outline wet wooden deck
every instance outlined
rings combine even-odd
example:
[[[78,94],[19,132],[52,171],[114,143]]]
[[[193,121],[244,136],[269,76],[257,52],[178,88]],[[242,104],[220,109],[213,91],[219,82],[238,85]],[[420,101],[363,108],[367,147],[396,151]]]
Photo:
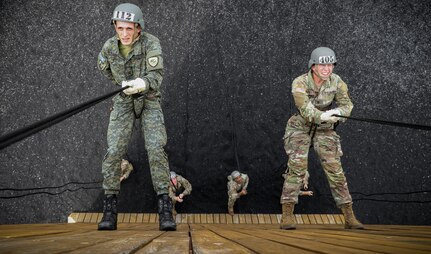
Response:
[[[302,223],[297,225],[297,229],[289,231],[279,229],[277,224],[272,222],[272,218],[278,218],[274,216],[261,215],[261,224],[258,215],[239,215],[236,223],[232,217],[232,223],[215,222],[213,217],[228,217],[229,215],[212,215],[212,222],[205,216],[186,215],[187,220],[194,220],[189,222],[178,222],[177,231],[165,232],[158,231],[158,223],[150,221],[151,214],[148,214],[148,222],[143,222],[144,214],[141,222],[131,222],[135,214],[125,214],[121,217],[129,222],[120,222],[116,231],[96,231],[97,224],[92,222],[93,214],[87,218],[88,222],[82,222],[63,224],[34,224],[0,225],[0,253],[404,253],[431,253],[431,226],[370,225],[366,225],[367,230],[344,230],[342,224],[334,223],[320,223],[308,224]],[[181,214],[176,219],[184,218]],[[136,219],[141,216],[136,213]],[[87,214],[83,214],[84,221]],[[251,223],[247,223],[247,216]],[[257,223],[253,223],[255,217]]]

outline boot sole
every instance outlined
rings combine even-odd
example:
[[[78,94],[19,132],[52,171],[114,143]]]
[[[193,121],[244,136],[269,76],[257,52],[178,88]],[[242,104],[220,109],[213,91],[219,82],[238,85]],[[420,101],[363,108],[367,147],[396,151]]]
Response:
[[[100,227],[99,226],[98,231],[108,231],[117,230],[116,226],[115,228],[108,228]]]
[[[159,228],[159,231],[176,231],[176,227],[167,227],[165,228]]]
[[[366,229],[362,226],[358,226],[356,227],[354,226],[346,226],[343,228],[348,229],[352,229],[363,230]]]
[[[287,230],[295,230],[296,228],[296,226],[280,226],[280,229]]]

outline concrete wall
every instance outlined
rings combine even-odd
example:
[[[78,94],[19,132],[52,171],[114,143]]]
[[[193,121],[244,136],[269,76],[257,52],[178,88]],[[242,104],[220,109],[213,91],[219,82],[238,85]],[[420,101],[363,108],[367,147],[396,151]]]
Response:
[[[171,169],[189,179],[194,189],[191,196],[178,208],[178,212],[209,213],[226,213],[226,176],[236,168],[235,147],[241,170],[250,176],[249,195],[239,201],[235,210],[241,213],[280,213],[279,200],[287,157],[282,142],[286,121],[295,110],[290,91],[292,79],[307,71],[308,56],[317,46],[329,46],[337,53],[338,63],[335,70],[349,86],[354,105],[353,116],[431,125],[431,90],[428,80],[431,70],[430,1],[322,1],[228,1],[224,0],[172,1],[131,1],[142,7],[148,31],[160,39],[164,52],[165,72],[163,106],[169,139],[166,149],[170,158]],[[3,0],[0,4],[0,31],[2,38],[0,45],[0,136],[115,89],[99,72],[96,66],[97,56],[104,42],[114,34],[110,22],[110,15],[119,1],[59,1]],[[107,100],[52,127],[0,151],[0,223],[24,223],[65,222],[68,214],[74,211],[101,211],[103,194],[99,184],[80,184],[75,182],[97,182],[101,180],[101,161],[106,150],[106,132],[111,101]],[[344,155],[342,159],[358,218],[365,223],[406,224],[430,224],[430,195],[421,191],[431,190],[430,170],[431,132],[349,121],[337,127],[342,139]],[[127,156],[136,168],[129,179],[123,183],[120,198],[120,212],[155,212],[156,199],[151,182],[146,154],[138,125]],[[311,189],[316,193],[314,198],[301,198],[297,213],[337,213],[324,175],[314,153],[311,153],[309,165]],[[20,191],[7,189],[57,187],[70,182],[67,186],[51,189]],[[37,190],[59,195],[39,194],[13,198],[4,198],[29,194]],[[362,194],[381,194],[368,196]]]

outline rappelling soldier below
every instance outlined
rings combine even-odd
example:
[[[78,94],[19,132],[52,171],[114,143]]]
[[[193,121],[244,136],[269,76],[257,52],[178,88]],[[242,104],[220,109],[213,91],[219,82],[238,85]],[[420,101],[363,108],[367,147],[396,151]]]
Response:
[[[98,57],[98,68],[104,75],[116,85],[128,88],[113,98],[113,106],[110,116],[107,137],[108,149],[102,163],[103,187],[105,193],[103,217],[98,226],[98,230],[117,230],[117,196],[120,190],[121,171],[120,166],[122,159],[126,154],[131,137],[135,119],[139,121],[144,138],[154,189],[158,196],[159,230],[176,230],[176,225],[172,215],[172,202],[168,195],[169,177],[169,171],[168,158],[164,150],[167,140],[162,109],[160,104],[161,98],[161,85],[163,77],[163,61],[161,48],[158,38],[144,31],[143,13],[139,7],[133,4],[126,3],[118,5],[113,12],[111,22],[117,34],[106,41]]]
[[[249,178],[248,175],[235,170],[227,177],[228,181],[227,183],[228,205],[227,203],[228,209],[228,213],[233,216],[234,214],[234,206],[236,201],[242,196],[244,196],[248,194],[247,190],[249,182]]]
[[[309,148],[313,145],[328,180],[332,195],[337,206],[342,210],[345,220],[345,229],[364,229],[363,225],[356,219],[352,209],[352,199],[347,185],[347,181],[342,168],[340,159],[343,153],[341,149],[340,138],[334,130],[334,125],[341,119],[332,115],[350,116],[353,106],[348,94],[347,84],[337,75],[332,72],[337,61],[334,51],[326,47],[319,47],[312,51],[308,66],[309,71],[295,79],[292,84],[292,93],[298,112],[288,120],[284,137],[284,148],[289,158],[287,174],[284,183],[280,202],[282,206],[282,212],[281,229],[295,229],[294,207],[298,202],[298,196],[307,171]],[[334,101],[337,107],[331,110]]]
[[[172,171],[170,173],[169,194],[170,199],[171,198],[173,205],[173,216],[176,216],[177,213],[175,207],[176,203],[178,202],[182,203],[183,202],[185,197],[191,194],[192,189],[192,185],[191,184],[187,179],[180,175],[175,173],[176,172]]]
[[[133,171],[133,166],[128,160],[122,159],[120,169],[121,167],[121,173],[120,182],[121,182],[127,179],[132,171]]]

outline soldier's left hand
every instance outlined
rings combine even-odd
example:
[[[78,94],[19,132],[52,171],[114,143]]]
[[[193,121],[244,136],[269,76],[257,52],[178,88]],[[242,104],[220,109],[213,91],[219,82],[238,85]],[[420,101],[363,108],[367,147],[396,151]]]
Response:
[[[129,86],[129,88],[128,88],[123,91],[126,95],[130,95],[147,91],[149,87],[145,80],[144,80],[141,78],[136,78],[136,79],[128,81],[123,81],[122,83],[122,87]]]
[[[322,122],[326,122],[333,123],[337,122],[339,119],[340,118],[332,115],[340,115],[340,111],[336,109],[333,110],[329,110],[321,114],[320,118]]]
[[[313,191],[306,191],[306,195],[311,196],[313,196]]]

